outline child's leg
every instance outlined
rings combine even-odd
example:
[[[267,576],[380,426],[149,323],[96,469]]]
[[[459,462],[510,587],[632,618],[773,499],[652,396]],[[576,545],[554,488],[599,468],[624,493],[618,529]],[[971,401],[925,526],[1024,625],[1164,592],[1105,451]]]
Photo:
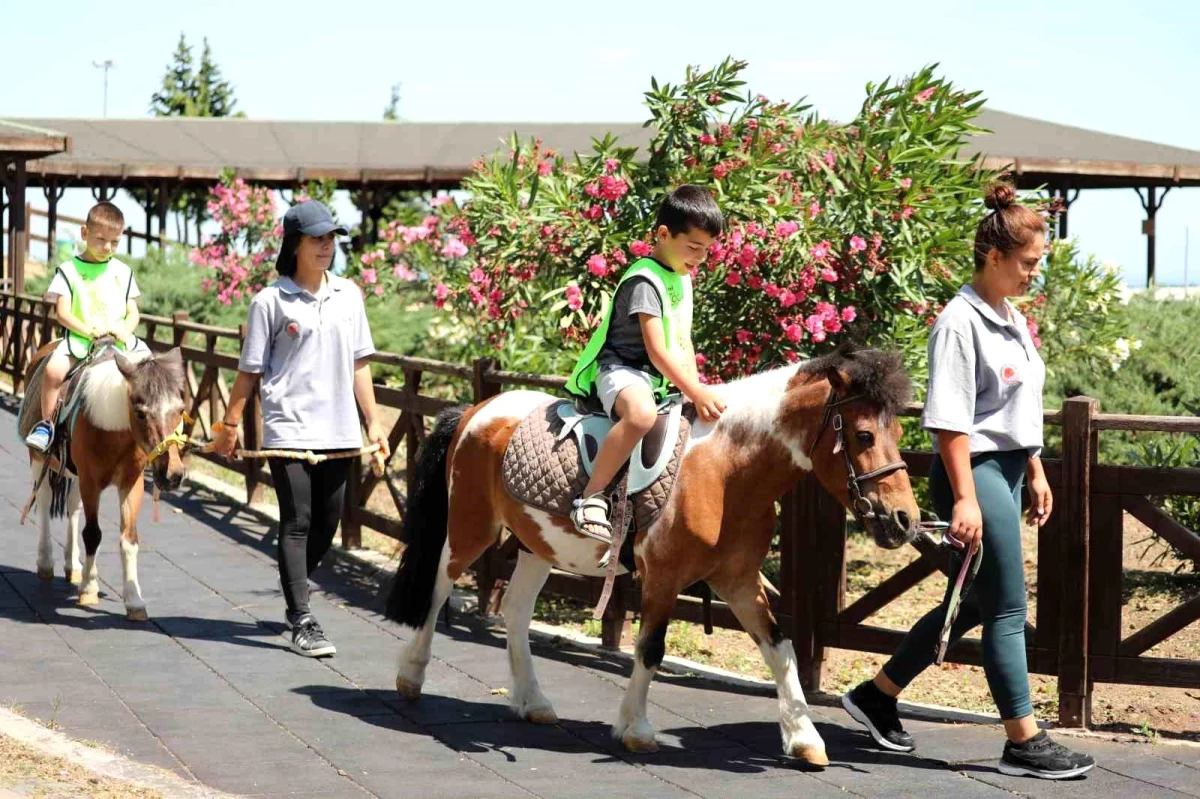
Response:
[[[619,419],[605,438],[597,454],[590,479],[583,493],[585,498],[604,490],[630,456],[637,444],[653,427],[656,420],[657,408],[651,389],[646,384],[633,384],[621,391],[614,403],[614,410]]]
[[[50,421],[54,411],[64,379],[70,367],[70,360],[68,356],[56,352],[49,357],[44,368],[41,401],[41,419]]]

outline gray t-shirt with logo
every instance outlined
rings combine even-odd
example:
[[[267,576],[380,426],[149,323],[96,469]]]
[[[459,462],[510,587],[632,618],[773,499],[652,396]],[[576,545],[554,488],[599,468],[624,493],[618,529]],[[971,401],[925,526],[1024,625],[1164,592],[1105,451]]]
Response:
[[[642,313],[658,318],[663,316],[662,302],[655,287],[647,278],[631,277],[618,288],[613,300],[613,309],[605,342],[596,359],[601,368],[616,365],[622,365],[641,370],[656,376],[658,372],[650,362],[638,315]]]
[[[263,448],[296,449],[354,449],[362,446],[362,434],[353,387],[354,362],[375,352],[360,290],[352,281],[329,274],[324,287],[315,295],[299,287],[291,278],[282,277],[256,295],[251,303],[247,331],[239,362],[239,371],[262,375]]]
[[[930,378],[921,426],[931,431],[944,430],[969,434],[970,454],[1027,449],[1031,457],[1039,456],[1043,443],[1043,391],[1046,369],[1029,332],[1025,318],[1006,300],[1007,320],[967,285],[947,304],[933,327],[928,346]],[[934,452],[939,449],[936,434],[933,440]]]

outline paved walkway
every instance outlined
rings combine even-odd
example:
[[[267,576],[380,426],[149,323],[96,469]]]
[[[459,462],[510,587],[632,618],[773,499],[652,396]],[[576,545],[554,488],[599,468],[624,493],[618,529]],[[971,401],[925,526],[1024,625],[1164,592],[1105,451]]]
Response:
[[[931,797],[1075,796],[1200,797],[1200,749],[1073,740],[1102,763],[1088,778],[1063,784],[1005,777],[993,768],[1003,739],[995,727],[913,721],[908,725],[921,746],[916,756],[879,752],[836,705],[816,706],[815,715],[833,763],[823,772],[809,774],[781,761],[774,699],[688,677],[661,675],[652,688],[650,715],[665,746],[654,756],[629,756],[611,740],[607,724],[615,714],[629,669],[621,660],[535,645],[542,685],[563,720],[558,726],[538,727],[510,719],[500,688],[509,683],[502,633],[459,614],[452,629],[438,631],[423,699],[413,706],[401,702],[392,689],[400,629],[376,613],[378,584],[370,571],[340,556],[320,569],[314,609],[340,650],[336,658],[317,662],[297,657],[286,648],[273,554],[275,537],[263,520],[199,488],[162,506],[162,522],[152,523],[149,503],[143,508],[140,574],[151,622],[127,623],[120,600],[115,495],[105,495],[105,537],[99,561],[103,598],[98,608],[79,608],[61,574],[61,532],[56,530],[56,579],[49,587],[34,577],[36,532],[16,525],[28,487],[27,469],[9,431],[0,440],[0,497],[8,504],[0,547],[0,704],[14,705],[78,738],[102,742],[137,760],[161,766],[223,791],[255,796],[354,797],[730,797]],[[13,430],[12,411],[0,411],[0,430]]]

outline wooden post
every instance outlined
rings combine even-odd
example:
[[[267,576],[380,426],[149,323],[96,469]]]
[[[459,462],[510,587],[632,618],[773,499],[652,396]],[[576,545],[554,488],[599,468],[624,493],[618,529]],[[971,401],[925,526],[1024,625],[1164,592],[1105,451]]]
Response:
[[[13,355],[13,396],[19,396],[22,390],[24,375],[24,356],[26,345],[24,334],[24,324],[23,301],[18,294],[14,298],[14,317],[9,345],[12,349]],[[13,242],[10,238],[10,248]]]
[[[500,542],[493,542],[477,560],[473,566],[477,584],[478,611],[482,615],[486,615],[492,596],[492,590],[498,578],[494,566]],[[489,379],[488,372],[499,368],[498,360],[490,358],[481,358],[474,361],[472,385],[473,403],[478,404],[489,398],[501,393],[501,385]]]
[[[628,597],[632,582],[630,575],[621,575],[616,578],[612,595],[601,620],[601,645],[606,648],[617,649],[632,643],[632,624],[634,612],[629,606]]]
[[[1093,426],[1093,417],[1098,409],[1098,401],[1087,397],[1075,397],[1063,401],[1063,490],[1058,511],[1063,520],[1059,562],[1062,578],[1061,587],[1058,659],[1059,724],[1069,727],[1085,727],[1090,725],[1091,702],[1089,670],[1089,602],[1091,483],[1091,468],[1096,458],[1096,431]]]
[[[9,212],[12,229],[9,247],[13,293],[20,294],[24,292],[24,268],[25,256],[28,246],[28,218],[25,199],[26,187],[26,160],[18,157],[15,162],[16,171],[12,187]]]
[[[156,193],[158,220],[158,236],[160,249],[165,248],[166,228],[169,194],[168,182],[164,179],[159,181],[159,186]]]
[[[806,476],[783,497],[781,504],[780,529],[780,611],[791,619],[789,633],[796,653],[801,684],[805,690],[813,691],[819,688],[824,661],[824,649],[819,643],[816,588],[817,584],[816,556],[817,526],[814,516],[815,502],[815,480]]]
[[[60,186],[56,177],[47,177],[43,190],[47,203],[47,269],[53,269],[57,265],[52,262],[55,260],[57,240],[57,226],[58,220],[57,205],[65,192],[65,186]]]
[[[250,392],[242,419],[243,447],[252,450],[260,448],[261,410],[259,390]],[[246,487],[247,504],[254,504],[262,501],[263,489],[261,482],[261,462],[256,459],[244,459],[243,464],[243,471]],[[247,335],[247,326],[243,323],[239,328],[239,353]]]

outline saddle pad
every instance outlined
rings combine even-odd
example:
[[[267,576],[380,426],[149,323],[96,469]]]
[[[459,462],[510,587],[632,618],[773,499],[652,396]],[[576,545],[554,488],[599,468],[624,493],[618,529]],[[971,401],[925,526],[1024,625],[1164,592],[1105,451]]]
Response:
[[[572,434],[559,439],[563,424],[558,406],[566,401],[553,400],[535,410],[519,423],[510,440],[503,457],[502,472],[505,490],[514,500],[558,516],[570,517],[573,499],[581,494],[588,481],[588,475],[583,468],[578,439]],[[658,478],[637,494],[630,494],[635,530],[646,530],[665,508],[673,487],[690,429],[689,420],[685,416],[680,420],[678,436],[673,444],[671,457]],[[615,481],[606,491],[611,494],[616,490]]]

